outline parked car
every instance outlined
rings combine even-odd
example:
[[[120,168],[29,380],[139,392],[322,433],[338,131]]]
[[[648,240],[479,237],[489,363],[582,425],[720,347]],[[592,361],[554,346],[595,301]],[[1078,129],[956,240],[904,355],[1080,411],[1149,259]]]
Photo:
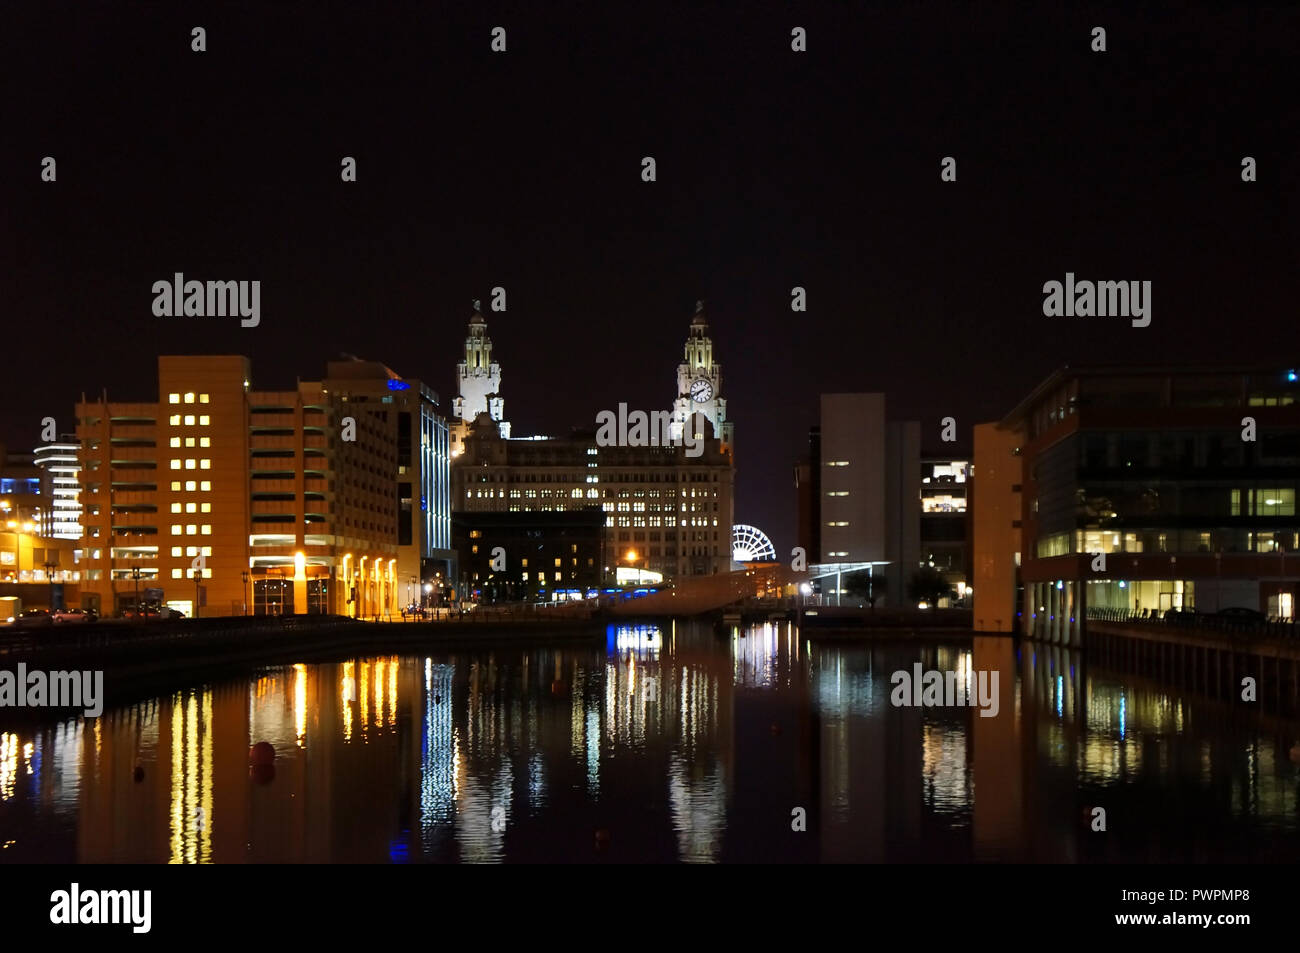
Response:
[[[1246,607],[1226,607],[1214,613],[1215,617],[1228,620],[1246,622],[1263,622],[1267,619],[1263,613]]]
[[[95,621],[98,615],[92,610],[85,610],[78,608],[65,608],[56,610],[53,614],[53,623],[85,623]]]
[[[187,616],[181,611],[168,606],[162,606],[157,609],[157,613],[161,619],[183,619]]]
[[[14,625],[20,627],[35,627],[53,625],[53,618],[47,609],[29,609],[24,611],[15,619]]]

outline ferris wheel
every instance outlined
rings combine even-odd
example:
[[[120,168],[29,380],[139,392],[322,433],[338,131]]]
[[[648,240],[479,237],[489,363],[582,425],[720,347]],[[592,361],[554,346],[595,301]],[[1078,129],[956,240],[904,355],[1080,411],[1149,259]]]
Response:
[[[770,539],[759,528],[746,524],[734,524],[732,530],[732,558],[735,562],[768,561],[776,561],[776,551]]]

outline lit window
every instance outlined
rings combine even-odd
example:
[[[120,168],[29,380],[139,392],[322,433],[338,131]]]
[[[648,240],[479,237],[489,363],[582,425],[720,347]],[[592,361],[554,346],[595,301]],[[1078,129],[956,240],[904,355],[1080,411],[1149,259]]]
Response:
[[[171,524],[170,530],[172,535],[180,535],[182,532],[182,528],[181,524]]]
[[[171,513],[181,513],[181,504],[178,502],[173,502],[171,505]]]
[[[201,528],[202,530],[202,535],[212,535],[212,528],[211,524],[203,524]]]
[[[171,557],[180,557],[182,554],[182,547],[178,546],[172,546],[171,549]]]
[[[193,458],[189,458],[185,460],[185,469],[191,470],[196,468],[196,460]]]
[[[210,395],[206,393],[201,393],[199,396],[199,403],[206,404],[210,402]]]
[[[176,404],[180,403],[180,394],[176,393],[170,393],[168,396],[168,402],[171,404]]]
[[[202,513],[211,513],[211,504],[207,502],[200,503],[199,511]]]
[[[208,426],[210,423],[210,419],[209,415],[199,415],[199,426]]]
[[[205,546],[201,548],[201,554],[206,557],[212,555],[212,546]]]
[[[181,443],[179,437],[171,437],[169,443],[170,447],[180,447]]]
[[[171,481],[171,491],[181,491],[181,481]]]
[[[192,448],[196,446],[196,438],[192,437],[185,437],[185,447]]]
[[[553,574],[556,581],[560,581],[562,578],[562,572],[557,571]]]
[[[210,437],[200,437],[199,440],[199,446],[203,448],[210,447]]]
[[[195,417],[192,415],[187,415],[183,418],[185,426],[193,426],[195,423]]]
[[[185,528],[185,535],[196,535],[198,528],[196,524],[188,524]]]
[[[201,491],[206,492],[211,491],[211,481],[202,481],[200,484]]]
[[[186,404],[193,404],[195,401],[195,395],[192,391],[184,394],[183,402]]]
[[[206,579],[212,578],[212,569],[208,568],[202,569],[202,577]]]
[[[191,492],[195,491],[196,487],[196,481],[185,481],[185,490]]]
[[[558,556],[554,559],[554,563],[555,567],[559,567],[561,564],[561,560]]]
[[[177,470],[181,469],[181,460],[173,458],[169,461],[170,469]]]
[[[185,553],[187,557],[194,557],[199,555],[199,547],[195,546],[186,547],[186,551]]]
[[[171,578],[176,579],[183,579],[182,570],[178,568],[171,569]]]
[[[185,504],[185,513],[193,513],[197,512],[197,507],[196,503],[190,502]]]
[[[205,458],[200,460],[200,469],[207,470],[211,468],[211,459]]]

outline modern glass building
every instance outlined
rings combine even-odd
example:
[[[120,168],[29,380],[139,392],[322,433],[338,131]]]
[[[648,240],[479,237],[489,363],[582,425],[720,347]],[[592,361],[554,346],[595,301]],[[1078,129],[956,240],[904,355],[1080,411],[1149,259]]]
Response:
[[[1240,606],[1280,619],[1293,619],[1300,566],[1300,521],[1295,506],[1300,483],[1300,387],[1295,369],[1277,366],[1225,368],[1124,367],[1064,368],[1052,375],[997,425],[1012,436],[1020,457],[1020,532],[1017,553],[997,553],[996,560],[1020,559],[1022,631],[1068,643],[1077,641],[1089,606],[1120,608],[1146,616],[1177,608],[1209,612]],[[977,455],[975,505],[993,498],[980,496]]]

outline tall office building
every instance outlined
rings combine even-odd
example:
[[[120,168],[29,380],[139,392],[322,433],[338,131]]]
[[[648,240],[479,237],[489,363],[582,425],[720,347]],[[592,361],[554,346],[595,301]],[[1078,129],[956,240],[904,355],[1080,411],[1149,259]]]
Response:
[[[841,601],[849,594],[826,588],[843,585],[844,573],[868,571],[885,577],[884,596],[889,605],[906,604],[907,587],[920,566],[920,428],[917,422],[887,422],[883,393],[821,394],[820,423],[810,436],[810,447],[819,459],[807,459],[795,472],[801,500],[799,538],[806,543],[810,563],[818,565],[816,572],[823,581],[823,593]]]
[[[369,616],[397,610],[405,594],[397,565],[405,545],[408,565],[417,565],[421,548],[449,538],[445,495],[432,494],[433,514],[420,522],[438,527],[421,542],[413,519],[409,544],[402,544],[401,468],[445,467],[446,455],[435,452],[413,459],[418,417],[427,427],[428,408],[405,410],[381,397],[368,364],[364,373],[338,368],[329,383],[301,382],[291,391],[254,391],[248,359],[238,356],[159,357],[157,399],[141,402],[80,401],[76,409],[86,562],[84,589],[105,613],[134,601],[136,588],[162,590],[162,600],[192,615],[325,612]],[[403,412],[412,414],[411,428],[399,437]],[[408,404],[431,395],[417,385]]]

